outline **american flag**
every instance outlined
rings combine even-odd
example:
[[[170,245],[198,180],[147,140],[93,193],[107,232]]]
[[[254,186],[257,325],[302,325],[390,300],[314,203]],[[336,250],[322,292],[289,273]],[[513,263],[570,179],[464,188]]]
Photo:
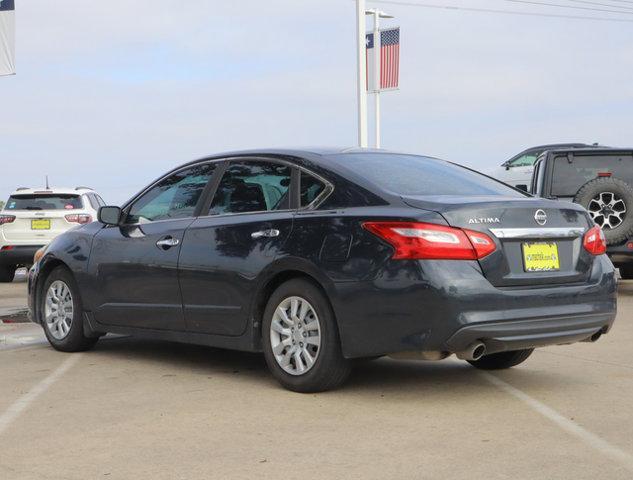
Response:
[[[381,30],[380,67],[380,84],[379,89],[381,90],[398,88],[399,82],[399,66],[400,28],[390,28],[392,29]],[[368,91],[377,91],[374,79],[375,52],[374,43],[374,34],[369,32],[366,36],[367,79],[367,87]]]

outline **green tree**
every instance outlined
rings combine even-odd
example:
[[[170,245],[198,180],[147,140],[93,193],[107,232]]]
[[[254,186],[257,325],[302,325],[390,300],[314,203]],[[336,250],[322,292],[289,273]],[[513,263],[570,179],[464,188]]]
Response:
[[[5,202],[1,200],[0,201],[0,210],[2,210],[4,208]]]

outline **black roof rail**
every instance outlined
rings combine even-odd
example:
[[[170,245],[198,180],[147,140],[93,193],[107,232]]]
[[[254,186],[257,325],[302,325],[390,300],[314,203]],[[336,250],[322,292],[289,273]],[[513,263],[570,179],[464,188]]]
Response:
[[[17,191],[30,190],[30,188],[28,187],[20,187],[15,190]]]
[[[76,191],[81,190],[93,190],[92,188],[83,186],[79,186],[75,188]]]

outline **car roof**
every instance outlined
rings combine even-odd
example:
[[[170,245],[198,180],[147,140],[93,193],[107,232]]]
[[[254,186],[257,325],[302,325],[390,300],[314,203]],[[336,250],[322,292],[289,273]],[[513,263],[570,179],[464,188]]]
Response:
[[[599,147],[573,148],[558,148],[548,149],[547,152],[552,153],[559,153],[572,152],[576,155],[585,153],[586,154],[633,154],[633,148],[611,147],[603,147],[597,146]]]
[[[531,147],[523,151],[538,150],[550,149],[557,148],[578,148],[587,147],[594,148],[598,147],[590,144],[582,143],[559,143],[555,144],[548,144],[537,146]]]
[[[237,157],[256,157],[260,156],[285,157],[293,157],[301,159],[317,166],[328,168],[334,167],[340,162],[334,161],[333,156],[358,153],[400,154],[405,155],[416,155],[382,149],[351,147],[306,147],[304,148],[276,148],[254,149],[224,152],[197,159],[186,163],[172,170],[177,170],[187,166],[210,160]]]
[[[39,194],[43,195],[47,194],[52,195],[56,194],[73,195],[80,195],[86,193],[91,193],[95,192],[90,188],[86,187],[67,187],[43,188],[29,188],[23,187],[15,190],[11,195],[28,195]]]

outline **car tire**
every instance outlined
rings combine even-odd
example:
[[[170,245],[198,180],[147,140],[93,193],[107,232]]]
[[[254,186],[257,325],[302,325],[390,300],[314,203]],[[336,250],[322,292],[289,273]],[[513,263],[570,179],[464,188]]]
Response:
[[[351,362],[343,357],[337,324],[330,302],[318,287],[308,280],[295,279],[282,284],[270,297],[264,312],[262,324],[262,336],[264,356],[270,371],[277,381],[286,388],[295,392],[312,393],[330,390],[340,386],[349,376],[351,369]]]
[[[65,352],[76,352],[88,350],[96,344],[98,337],[88,337],[84,335],[82,303],[77,285],[73,276],[66,267],[57,267],[49,275],[44,282],[40,302],[41,323],[49,343],[57,350]]]
[[[619,269],[620,275],[622,279],[627,280],[633,279],[633,265],[627,265],[623,266],[620,266]]]
[[[10,283],[14,280],[16,268],[16,266],[3,266],[1,267],[0,268],[0,283]]]
[[[603,230],[608,245],[615,245],[633,236],[633,188],[627,183],[616,178],[608,177],[601,177],[590,181],[583,185],[577,193],[573,201],[581,205],[587,209],[594,220]],[[607,221],[606,217],[600,214],[600,206],[608,204],[609,199],[616,203],[612,204],[620,210],[610,219],[621,222],[613,228],[607,225],[611,223]]]
[[[468,361],[470,364],[479,369],[486,370],[496,370],[507,369],[518,365],[524,362],[533,353],[534,349],[523,349],[525,350],[508,351],[486,355],[478,360]]]

